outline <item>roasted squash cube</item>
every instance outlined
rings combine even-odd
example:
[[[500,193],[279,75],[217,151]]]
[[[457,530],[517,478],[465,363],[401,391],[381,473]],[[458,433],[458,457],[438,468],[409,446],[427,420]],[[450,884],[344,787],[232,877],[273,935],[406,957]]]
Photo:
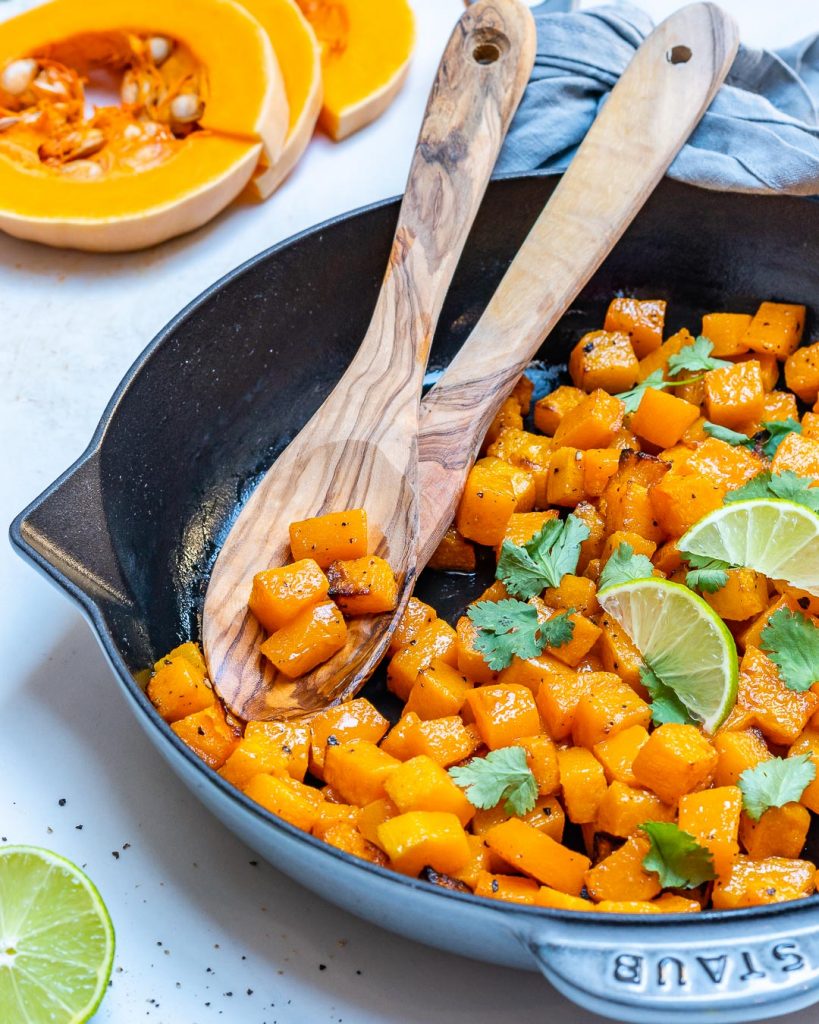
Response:
[[[607,447],[623,424],[624,406],[623,401],[597,388],[564,416],[554,435],[555,447],[565,446],[580,449]]]
[[[637,754],[633,764],[634,773],[640,785],[652,790],[666,803],[672,804],[683,795],[706,785],[713,776],[717,762],[717,752],[696,726],[677,723],[665,723],[657,728]]]
[[[804,730],[788,750],[788,756],[794,756],[806,754],[810,755],[817,772],[816,777],[805,789],[800,799],[800,803],[814,813],[819,814],[819,728],[811,726]]]
[[[614,673],[589,673],[591,680],[589,688],[580,699],[575,711],[572,731],[573,743],[590,750],[598,743],[632,726],[647,728],[651,721],[651,707],[637,695],[633,689]]]
[[[455,527],[450,526],[428,562],[428,567],[434,569],[442,571],[454,571],[468,573],[474,572],[476,567],[476,556],[473,544],[460,535]]]
[[[639,751],[648,739],[649,734],[643,725],[633,725],[596,743],[593,748],[593,753],[602,766],[608,782],[618,781],[628,786],[637,786],[637,781],[633,771],[633,763]]]
[[[286,566],[266,570],[255,574],[248,604],[251,612],[268,632],[273,633],[306,609],[326,598],[329,586],[327,577],[314,559],[306,558]]]
[[[171,724],[171,729],[195,754],[211,768],[218,769],[225,763],[239,743],[241,732],[239,726],[227,720],[221,704],[214,703],[209,706],[185,717]]]
[[[758,455],[741,446],[732,446],[716,438],[710,437],[696,447],[695,451],[691,454],[682,473],[698,474],[729,491],[740,487],[765,469],[765,465]]]
[[[416,713],[422,720],[426,720],[455,715],[460,712],[468,692],[473,687],[473,683],[460,673],[460,670],[437,658],[430,666],[419,673],[413,685],[403,713]]]
[[[522,747],[526,754],[527,763],[537,783],[538,793],[542,796],[548,796],[558,791],[560,784],[560,776],[556,746],[549,736],[541,733],[536,735],[516,738],[511,745]]]
[[[746,332],[752,320],[751,314],[729,313],[712,313],[703,316],[701,334],[709,339],[713,344],[712,356],[722,358],[743,353],[748,351],[748,345],[745,339]]]
[[[575,507],[584,497],[584,453],[580,450],[569,447],[562,447],[555,450],[550,463],[546,487],[547,500],[549,504],[567,507]]]
[[[477,461],[468,476],[456,515],[455,524],[461,535],[468,539],[484,545],[495,545],[501,542],[508,520],[515,511],[530,511],[534,505],[535,493],[534,480],[529,472],[492,457]]]
[[[474,683],[486,683],[493,682],[497,675],[487,664],[482,653],[474,646],[478,633],[477,628],[468,616],[462,616],[456,624],[456,655],[458,672]]]
[[[740,823],[739,837],[744,849],[753,860],[763,860],[769,857],[799,858],[804,848],[811,822],[811,816],[809,810],[799,802],[790,802],[778,807],[771,807],[762,814],[758,821],[754,821],[749,815],[743,813]]]
[[[381,748],[403,761],[424,753],[445,768],[459,762],[472,755],[482,742],[474,725],[465,726],[460,716],[450,716],[424,721],[413,713],[403,717],[382,742]]]
[[[698,843],[709,849],[713,856],[714,869],[719,877],[727,877],[730,873],[733,862],[739,851],[738,834],[743,795],[737,786],[722,786],[680,796],[678,812],[678,823],[680,828],[694,837]]]
[[[717,751],[718,757],[714,780],[718,787],[736,786],[743,771],[755,767],[772,756],[759,730],[755,728],[740,730],[722,730],[715,735],[712,742]]]
[[[785,364],[785,380],[788,387],[794,393],[804,402],[812,405],[819,395],[819,341],[815,343],[799,348],[787,357]]]
[[[774,354],[779,360],[785,360],[800,344],[805,321],[805,305],[763,302],[752,319],[742,339],[751,351]]]
[[[538,733],[541,727],[539,714],[531,690],[524,686],[502,685],[488,685],[469,690],[465,698],[465,704],[469,709],[482,740],[492,750],[508,746],[516,739]]]
[[[663,376],[667,376],[668,361],[672,356],[677,354],[685,347],[694,343],[694,338],[687,329],[683,329],[669,338],[657,349],[652,351],[638,361],[638,380],[642,381],[658,370],[663,370]]]
[[[617,297],[610,302],[604,322],[604,331],[625,333],[629,338],[637,358],[641,359],[661,346],[662,340],[666,307],[666,300],[643,300],[627,297]]]
[[[674,469],[657,483],[651,486],[649,493],[654,517],[665,534],[673,538],[679,538],[695,523],[710,512],[721,506],[726,492],[725,488],[704,476],[694,473],[683,474]]]
[[[572,351],[569,361],[569,371],[574,385],[587,392],[601,389],[613,395],[630,389],[637,382],[639,371],[638,361],[627,334],[620,332],[594,331],[583,336]]]
[[[767,580],[762,574],[750,569],[741,568],[727,570],[728,579],[724,586],[711,593],[703,593],[703,597],[721,618],[736,621],[744,621],[763,612],[768,606],[768,591]]]
[[[603,448],[601,449],[589,449],[584,452],[583,460],[584,472],[584,488],[587,498],[597,498],[602,495],[611,479],[617,471],[619,460],[619,450],[612,448]]]
[[[286,772],[297,781],[303,781],[308,768],[310,743],[310,728],[304,721],[248,721],[245,727],[244,740],[249,741],[260,740],[260,748],[265,744],[278,745],[287,758]]]
[[[343,647],[346,641],[347,629],[342,613],[333,601],[324,601],[305,609],[292,620],[269,637],[260,647],[261,653],[271,661],[279,671],[290,678],[298,678],[328,659]]]
[[[378,826],[387,820],[398,815],[400,811],[388,797],[382,797],[369,803],[358,809],[357,826],[362,835],[370,842],[380,847],[377,832]]]
[[[616,779],[608,787],[599,804],[595,825],[599,831],[623,838],[628,837],[646,821],[674,821],[675,812],[673,807],[665,803],[654,793],[647,790],[630,786]]]
[[[553,439],[514,428],[506,428],[487,450],[488,455],[499,458],[518,468],[523,469],[530,473],[534,482],[535,492],[535,507],[543,508],[546,504],[546,490],[548,470],[554,445]]]
[[[295,561],[311,558],[322,568],[327,568],[333,562],[340,559],[354,559],[367,555],[368,545],[367,513],[362,509],[352,509],[344,511],[329,513],[302,521],[291,523],[289,529],[292,555]]]
[[[639,405],[631,420],[631,428],[638,436],[661,448],[667,448],[677,443],[686,431],[699,417],[699,405],[655,388],[648,388],[644,392]]]
[[[566,739],[570,736],[576,710],[581,697],[591,686],[587,673],[572,673],[549,671],[544,676],[539,686],[536,697],[536,704],[547,731],[553,740],[558,741]]]
[[[486,833],[485,840],[488,846],[516,869],[557,890],[578,896],[583,888],[585,873],[591,865],[588,858],[565,847],[537,829],[515,817],[495,826]]]
[[[362,739],[378,745],[389,728],[389,721],[365,698],[358,698],[327,708],[314,716],[310,721],[310,772],[318,778],[322,779],[326,751],[328,742],[342,743],[354,739]]]
[[[167,722],[172,723],[212,706],[216,701],[212,688],[206,679],[204,670],[194,665],[185,657],[175,657],[158,662],[159,667],[149,682],[146,690],[147,695],[162,718]]]
[[[606,792],[607,787],[604,770],[590,750],[579,747],[571,747],[557,751],[564,806],[569,819],[577,824],[595,821],[600,804]]]
[[[466,797],[463,791],[437,762],[425,755],[420,755],[405,762],[386,779],[385,788],[388,796],[402,813],[409,811],[442,811],[454,813],[464,827],[474,815],[475,808]]]
[[[397,601],[397,583],[392,569],[386,560],[374,555],[367,555],[359,559],[334,561],[328,568],[327,576],[330,585],[329,594],[346,616],[382,613],[393,610]]]
[[[712,422],[733,429],[740,429],[744,424],[758,422],[763,409],[765,392],[760,365],[757,360],[750,360],[706,372],[705,379],[705,409],[707,418]]]
[[[631,837],[620,847],[589,870],[585,877],[585,886],[590,896],[596,901],[609,900],[650,900],[662,890],[656,873],[646,871],[642,863],[650,848],[650,842],[643,836],[638,834]]]
[[[735,860],[730,874],[726,879],[720,878],[715,883],[712,894],[713,908],[720,910],[757,906],[789,901],[811,895],[815,892],[816,866],[809,861],[772,857],[757,861],[739,855]]]
[[[435,609],[413,596],[409,600],[400,620],[392,636],[389,649],[391,654],[411,643],[419,635],[421,631],[437,619],[437,613]]]
[[[813,480],[819,480],[819,441],[796,433],[790,433],[782,440],[777,449],[771,465],[771,472],[780,474],[788,470],[801,477]]]
[[[769,741],[776,744],[787,745],[793,743],[803,730],[819,705],[819,696],[810,691],[799,692],[789,689],[781,679],[777,666],[762,652],[749,645],[741,661],[737,702],[737,707],[750,713],[751,723],[757,725]]]
[[[298,828],[308,832],[312,830],[317,820],[323,797],[316,789],[298,782],[287,776],[275,776],[267,774],[259,774],[250,779],[244,788],[245,794],[264,808]]]
[[[609,533],[624,532],[637,534],[656,544],[665,538],[665,530],[656,512],[649,487],[633,479],[621,484],[607,488],[605,497],[606,505],[606,528]]]
[[[799,414],[796,397],[789,392],[774,390],[768,392],[765,396],[761,418],[762,422],[783,421],[790,418],[798,420]]]
[[[386,795],[385,784],[387,779],[400,765],[400,761],[369,741],[362,739],[354,739],[344,742],[327,742],[324,758],[324,779],[347,803],[362,806]]]
[[[463,868],[470,860],[471,852],[466,834],[456,815],[449,812],[411,811],[388,819],[377,827],[379,845],[387,854],[394,869],[409,876],[417,876],[424,867],[430,867],[439,872],[452,875]]]
[[[563,910],[592,911],[598,909],[593,902],[584,898],[563,893],[548,886],[541,886],[535,898],[535,905]]]
[[[253,723],[258,727],[252,729],[241,739],[220,770],[220,775],[235,786],[242,788],[257,774],[289,775],[299,781],[303,781],[307,766],[307,727],[283,722]],[[269,728],[257,728],[262,725]]]
[[[387,669],[387,684],[389,689],[403,701],[407,700],[418,674],[438,658],[453,666],[457,665],[456,636],[455,631],[443,620],[437,619],[422,630],[392,657]]]
[[[474,891],[475,895],[522,905],[535,905],[539,887],[538,883],[532,879],[520,876],[495,874],[485,871],[480,873],[476,880]]]
[[[585,397],[584,392],[578,388],[562,385],[536,402],[534,409],[534,422],[537,429],[547,436],[553,436],[562,420],[569,411],[577,406]]]
[[[560,610],[567,610],[572,609],[587,616],[599,612],[599,605],[597,601],[597,587],[593,580],[586,577],[567,573],[562,578],[558,587],[546,588],[542,598],[543,604],[550,608]]]
[[[492,444],[505,429],[523,429],[523,419],[520,404],[515,397],[510,396],[504,400],[494,417],[488,429],[484,439],[484,449]]]
[[[496,547],[496,554],[499,559],[502,549],[502,545],[505,541],[509,541],[517,546],[522,546],[534,538],[542,529],[547,522],[557,517],[557,513],[554,509],[546,511],[536,511],[521,513],[513,513],[506,526],[501,544]]]

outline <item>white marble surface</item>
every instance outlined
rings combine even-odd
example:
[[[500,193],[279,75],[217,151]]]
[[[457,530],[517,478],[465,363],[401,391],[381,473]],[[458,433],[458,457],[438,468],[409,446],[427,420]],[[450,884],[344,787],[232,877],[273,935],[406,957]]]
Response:
[[[426,1024],[447,1019],[494,1024],[515,1020],[590,1023],[599,1019],[558,997],[539,976],[498,969],[438,953],[378,931],[316,898],[262,863],[203,809],[154,755],[123,701],[89,629],[67,601],[12,554],[8,545],[0,545],[0,835],[4,841],[45,845],[88,867],[111,911],[119,937],[113,985],[95,1019],[108,1024],[203,1024],[220,1019],[250,1024],[342,1022],[349,1024]],[[226,271],[262,248],[329,216],[400,191],[429,84],[443,43],[461,8],[459,0],[415,0],[421,43],[407,86],[382,120],[340,146],[318,137],[290,180],[264,207],[233,209],[193,235],[142,254],[108,257],[54,251],[0,236],[0,355],[1,521],[6,523],[82,451],[114,386],[146,343],[181,306]],[[804,0],[725,0],[749,43],[778,45],[819,28],[815,5]],[[659,18],[679,6],[676,0],[645,0],[644,6]],[[31,5],[27,0],[0,1],[0,19]],[[816,1009],[788,1018],[789,1024],[815,1022]]]

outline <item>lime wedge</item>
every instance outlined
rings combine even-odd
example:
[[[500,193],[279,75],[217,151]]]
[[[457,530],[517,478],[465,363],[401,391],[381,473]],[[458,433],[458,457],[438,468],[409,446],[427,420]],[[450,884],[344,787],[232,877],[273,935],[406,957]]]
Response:
[[[48,850],[27,846],[0,847],[0,1022],[27,1024],[82,1024],[94,1014],[108,985],[114,954],[114,932],[110,917],[96,888],[77,866]]]
[[[680,551],[717,559],[756,570],[771,579],[782,580],[819,597],[819,516],[806,507],[787,500],[764,498],[731,503],[709,513],[687,531],[678,543]]]
[[[600,604],[627,632],[648,664],[664,684],[671,688],[693,717],[700,721],[708,732],[713,732],[726,717],[736,702],[738,681],[738,665],[735,643],[725,624],[707,603],[686,587],[664,579],[654,577],[606,587],[597,596]]]

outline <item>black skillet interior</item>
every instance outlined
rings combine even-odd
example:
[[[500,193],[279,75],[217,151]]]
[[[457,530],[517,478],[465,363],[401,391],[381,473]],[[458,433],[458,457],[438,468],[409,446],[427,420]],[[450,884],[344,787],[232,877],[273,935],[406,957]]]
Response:
[[[366,328],[388,253],[398,205],[393,201],[329,223],[254,260],[213,287],[167,328],[136,366],[104,435],[100,452],[100,485],[83,515],[104,520],[71,544],[54,535],[78,510],[31,507],[27,518],[56,549],[71,549],[74,578],[102,532],[109,535],[113,559],[130,600],[125,603],[97,598],[113,645],[135,673],[184,638],[195,638],[210,564],[235,513],[269,463],[313,413],[345,368]],[[796,199],[716,194],[664,180],[628,232],[544,345],[537,377],[541,390],[562,377],[568,352],[584,331],[600,327],[606,304],[617,292],[669,300],[668,331],[687,326],[697,334],[702,313],[709,310],[753,311],[761,298],[803,302],[819,310],[819,204]],[[468,333],[555,184],[554,177],[529,176],[492,182],[444,308],[432,349],[430,377],[446,365]],[[417,593],[452,621],[488,581],[484,578],[425,573]],[[365,692],[393,717],[396,711],[378,675]]]

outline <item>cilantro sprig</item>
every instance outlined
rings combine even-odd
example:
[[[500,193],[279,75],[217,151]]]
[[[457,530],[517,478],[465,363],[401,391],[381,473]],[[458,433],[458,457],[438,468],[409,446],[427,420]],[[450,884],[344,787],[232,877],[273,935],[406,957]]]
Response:
[[[527,598],[540,594],[546,587],[558,587],[564,575],[573,573],[577,568],[581,543],[589,537],[589,527],[574,515],[570,514],[565,521],[554,519],[547,521],[539,532],[529,541],[522,545],[518,545],[506,539],[503,543],[495,577],[504,583],[508,592],[516,597]]]
[[[789,470],[786,470],[779,475],[768,471],[758,474],[741,487],[729,492],[724,499],[725,504],[760,498],[777,498],[791,501],[804,506],[815,512],[819,512],[819,488],[811,487],[812,480],[801,477]]]
[[[691,589],[712,594],[725,586],[728,581],[728,570],[735,567],[729,563],[720,559],[714,559],[690,553],[682,552],[687,560],[689,567],[686,577],[686,585]]]
[[[494,808],[502,799],[506,810],[513,815],[525,815],[534,808],[538,793],[538,786],[533,774],[527,763],[525,750],[519,745],[492,750],[484,757],[475,757],[463,766],[450,768],[448,773],[455,783],[464,790],[466,797],[473,806],[482,809]]]
[[[666,723],[697,724],[696,720],[692,717],[674,690],[662,681],[656,673],[648,664],[644,663],[640,670],[641,681],[649,693],[652,719],[655,725],[661,725]]]
[[[598,589],[602,590],[606,587],[630,582],[634,580],[647,578],[653,576],[654,566],[647,556],[640,554],[635,554],[633,547],[627,542],[621,542],[609,558],[601,572],[598,583]]]
[[[499,671],[509,666],[515,656],[526,659],[538,656],[547,647],[560,647],[571,640],[574,630],[574,623],[570,617],[571,611],[564,611],[545,621],[540,620],[537,609],[532,605],[516,599],[506,599],[499,601],[483,601],[471,606],[466,613],[478,631],[473,645],[483,656],[490,669]]]
[[[649,375],[632,389],[615,395],[624,403],[626,413],[632,413],[636,412],[646,391],[650,389],[662,390],[696,382],[700,380],[702,375],[683,380],[664,380],[663,371],[659,369]]]
[[[707,434],[716,439],[735,447],[739,446],[751,448],[754,446],[754,438],[706,420],[703,424],[703,429]]]
[[[779,445],[789,433],[802,433],[802,425],[793,418],[789,417],[781,421],[767,421],[762,424],[763,429],[768,433],[769,437],[762,445],[762,450],[769,458],[773,458]]]
[[[650,850],[643,859],[643,867],[648,871],[657,872],[661,887],[694,888],[716,877],[712,853],[696,841],[695,837],[681,829],[675,824],[666,822],[646,821],[640,827],[650,840]]]
[[[671,356],[668,361],[668,370],[671,375],[682,371],[699,372],[705,372],[733,365],[727,360],[712,357],[713,343],[706,336],[698,336],[692,343],[683,347],[680,352]]]
[[[703,425],[703,429],[711,436],[732,446],[739,446],[751,449],[758,449],[769,458],[773,458],[780,444],[789,433],[802,433],[801,423],[789,417],[781,421],[766,421],[762,423],[762,430],[757,434],[751,437],[722,426],[706,421]],[[763,434],[768,434],[767,438],[763,438]]]
[[[761,633],[761,647],[778,667],[783,681],[787,688],[799,692],[808,690],[819,678],[819,629],[809,617],[799,612],[793,612],[785,607],[772,614]]]
[[[810,753],[783,758],[775,757],[743,771],[739,777],[738,784],[743,796],[743,808],[753,820],[758,821],[765,811],[773,807],[781,807],[790,802],[799,800],[807,787],[816,777],[816,766]]]

